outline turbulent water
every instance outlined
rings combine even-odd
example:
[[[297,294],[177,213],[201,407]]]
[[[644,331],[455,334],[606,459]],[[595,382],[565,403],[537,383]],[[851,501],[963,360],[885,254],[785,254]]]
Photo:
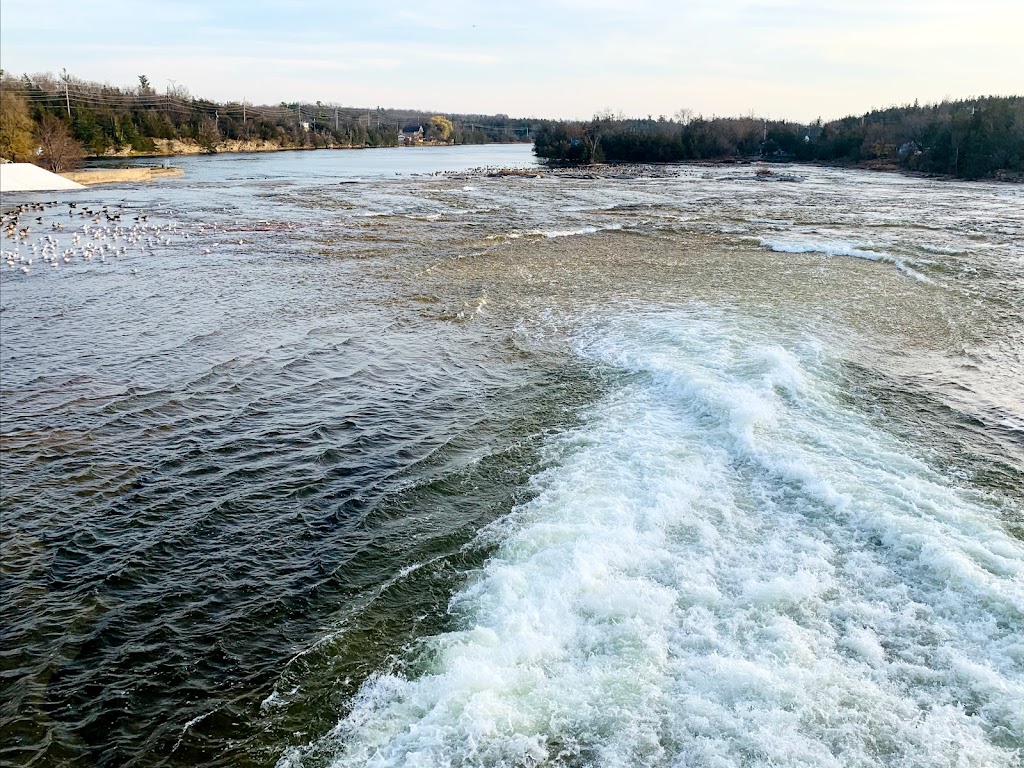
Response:
[[[463,169],[533,165],[524,146],[212,157],[183,160],[186,178],[152,185],[5,197],[5,233],[0,304],[3,566],[1,760],[8,765],[191,766],[1019,766],[1024,757],[1024,192],[1019,187],[803,167],[757,176],[751,167],[666,167],[498,176]]]

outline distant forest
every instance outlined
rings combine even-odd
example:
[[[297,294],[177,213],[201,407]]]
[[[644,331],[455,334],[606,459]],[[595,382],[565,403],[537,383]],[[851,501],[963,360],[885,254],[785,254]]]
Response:
[[[530,141],[531,121],[510,119],[507,115],[441,115],[446,119],[430,123],[435,113],[410,110],[347,107],[322,103],[283,103],[276,105],[258,105],[241,102],[220,103],[192,96],[186,87],[173,84],[160,94],[145,76],[138,76],[138,86],[118,87],[86,81],[67,75],[24,75],[18,78],[5,73],[0,79],[3,101],[2,122],[0,151],[7,157],[25,153],[25,143],[12,150],[15,112],[26,114],[32,125],[21,120],[21,129],[37,137],[41,131],[64,128],[86,156],[100,156],[117,152],[141,154],[160,152],[159,139],[192,142],[211,152],[224,142],[269,142],[282,148],[375,147],[396,146],[403,130],[411,142],[471,144]]]
[[[808,125],[754,118],[705,118],[682,111],[672,118],[625,119],[604,114],[591,121],[548,123],[538,127],[534,138],[536,155],[550,161],[570,163],[615,162],[667,162],[751,158],[855,164],[869,167],[896,168],[968,179],[997,178],[1024,179],[1024,96],[980,98],[921,106],[916,104],[873,111],[864,115]]]

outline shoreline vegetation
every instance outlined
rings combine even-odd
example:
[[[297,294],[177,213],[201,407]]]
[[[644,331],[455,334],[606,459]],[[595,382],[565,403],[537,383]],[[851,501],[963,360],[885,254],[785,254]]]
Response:
[[[904,105],[825,122],[819,119],[810,124],[754,117],[708,118],[684,109],[669,117],[633,119],[605,112],[588,121],[516,119],[504,115],[434,114],[416,110],[354,108],[331,104],[282,103],[273,107],[242,102],[220,103],[193,97],[184,86],[176,86],[159,95],[142,74],[137,87],[117,87],[85,81],[63,73],[16,77],[0,72],[0,157],[14,162],[32,162],[56,173],[74,171],[86,158],[105,160],[224,153],[381,147],[533,142],[535,154],[551,168],[625,164],[790,162],[916,173],[944,177],[1024,182],[1024,96],[984,97],[926,105]]]
[[[735,162],[745,160],[804,162],[882,170],[899,170],[966,179],[1024,180],[1024,96],[988,97],[926,105],[915,104],[870,112],[864,115],[808,125],[753,117],[707,119],[684,110],[672,118],[628,119],[622,116],[600,115],[589,121],[550,123],[538,127],[535,136],[535,154],[549,162],[566,164],[679,162],[694,161]]]
[[[256,105],[245,101],[222,103],[194,97],[182,86],[169,87],[165,93],[158,93],[143,74],[137,87],[119,87],[87,81],[62,73],[15,76],[0,72],[0,155],[9,161],[32,162],[54,172],[71,171],[86,159],[157,157],[224,152],[249,152],[323,148],[352,148],[529,142],[535,121],[511,118],[507,115],[437,114],[416,110],[349,107],[321,102]]]

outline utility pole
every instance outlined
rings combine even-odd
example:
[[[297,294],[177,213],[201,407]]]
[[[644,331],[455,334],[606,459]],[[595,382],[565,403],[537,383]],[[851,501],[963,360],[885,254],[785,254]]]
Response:
[[[335,127],[335,132],[337,132],[339,127],[338,108],[336,105],[334,112],[335,110],[335,121],[334,119]]]
[[[244,96],[243,99],[242,103],[243,115],[243,126],[246,122],[246,102]]]
[[[68,118],[71,119],[71,115],[69,95],[69,80],[66,69],[65,67],[62,72],[65,88],[66,105],[67,109]]]

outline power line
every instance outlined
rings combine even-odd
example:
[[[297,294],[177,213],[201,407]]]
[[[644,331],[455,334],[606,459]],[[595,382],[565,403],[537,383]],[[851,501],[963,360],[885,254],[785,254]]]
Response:
[[[263,118],[294,118],[301,110],[297,110],[268,107],[256,107],[246,104],[230,103],[222,106],[212,103],[173,101],[152,98],[120,97],[108,95],[78,94],[70,93],[64,94],[21,94],[29,103],[44,104],[54,104],[64,101],[70,118],[72,106],[90,108],[118,107],[128,109],[152,109],[157,108],[176,111],[198,112],[206,114],[215,114],[219,111],[241,114],[244,123],[251,115]]]
[[[332,104],[321,105],[297,104],[293,106],[253,105],[246,101],[219,103],[204,99],[186,99],[176,95],[132,92],[126,92],[114,88],[73,81],[70,76],[42,83],[24,79],[6,78],[0,81],[0,90],[18,94],[31,104],[55,106],[61,102],[71,118],[73,108],[163,109],[171,112],[219,116],[219,111],[230,117],[234,112],[245,123],[251,119],[301,121],[308,115],[317,116],[321,110],[335,110],[334,130],[340,130],[342,120],[354,124],[365,122],[368,131],[372,126],[371,110]],[[427,112],[399,109],[383,110],[377,109],[377,130],[381,128],[382,120],[394,122],[425,119]],[[461,123],[462,127],[472,130],[502,130],[513,133],[530,133],[530,125],[516,127],[480,124],[475,120],[486,116],[467,115],[471,120]]]

